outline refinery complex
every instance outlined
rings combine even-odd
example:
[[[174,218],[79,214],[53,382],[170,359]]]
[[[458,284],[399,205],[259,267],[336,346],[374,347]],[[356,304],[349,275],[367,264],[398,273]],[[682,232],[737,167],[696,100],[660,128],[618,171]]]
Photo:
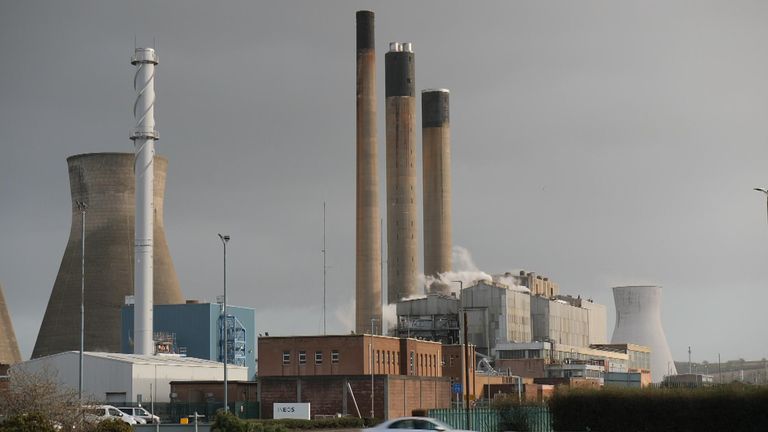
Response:
[[[354,328],[348,334],[258,335],[254,304],[228,304],[225,296],[209,303],[184,296],[165,235],[164,212],[166,178],[171,178],[173,157],[156,152],[156,70],[163,66],[154,48],[137,48],[130,60],[134,68],[133,153],[102,152],[71,155],[66,159],[71,195],[71,229],[30,360],[22,359],[1,286],[0,292],[0,388],[15,371],[55,370],[63,385],[83,391],[92,400],[113,404],[204,403],[216,409],[225,405],[241,417],[272,418],[279,404],[311,404],[311,417],[345,415],[391,419],[420,410],[480,404],[504,393],[535,402],[551,396],[557,387],[647,387],[678,379],[712,380],[706,376],[679,378],[661,321],[662,287],[647,285],[604,287],[612,290],[614,305],[599,304],[544,273],[557,269],[522,270],[513,266],[504,272],[461,281],[452,279],[453,222],[450,92],[441,76],[416,77],[416,44],[409,42],[390,42],[386,53],[376,53],[375,12],[356,12],[356,60],[356,164]],[[379,146],[377,112],[384,109],[385,144]],[[608,329],[608,308],[616,308],[616,327]],[[385,76],[377,81],[376,64],[383,59]],[[378,86],[383,86],[385,101],[377,100]],[[386,171],[379,174],[379,160],[385,161]],[[220,234],[225,250],[230,237]],[[418,133],[417,109],[422,114]]]

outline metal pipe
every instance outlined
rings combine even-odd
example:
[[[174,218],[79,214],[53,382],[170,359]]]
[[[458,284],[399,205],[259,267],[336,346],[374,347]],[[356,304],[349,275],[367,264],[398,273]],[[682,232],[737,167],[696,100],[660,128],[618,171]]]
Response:
[[[364,334],[371,319],[381,319],[381,292],[382,286],[381,253],[378,168],[377,135],[377,114],[374,12],[362,10],[356,12],[356,167],[356,234],[355,331],[359,334]]]
[[[158,138],[154,117],[155,95],[154,84],[155,68],[158,63],[158,58],[153,48],[137,48],[130,62],[137,67],[134,79],[134,89],[138,92],[134,106],[135,128],[131,135],[135,149],[134,171],[135,175],[135,231],[134,254],[135,261],[134,282],[135,303],[134,310],[135,315],[134,326],[134,353],[146,355],[154,354],[153,330],[153,266],[154,170],[154,143]]]

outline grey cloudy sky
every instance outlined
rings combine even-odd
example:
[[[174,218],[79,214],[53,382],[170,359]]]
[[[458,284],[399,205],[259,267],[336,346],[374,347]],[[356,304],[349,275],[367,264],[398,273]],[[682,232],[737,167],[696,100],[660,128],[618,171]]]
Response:
[[[24,358],[30,355],[69,233],[70,203],[66,156],[85,152],[130,151],[134,33],[142,46],[159,41],[158,107],[159,152],[170,158],[166,205],[166,233],[185,297],[213,300],[221,287],[221,246],[216,232],[230,233],[230,302],[256,308],[258,330],[277,334],[318,333],[322,328],[322,201],[328,202],[328,331],[345,333],[354,287],[355,10],[368,7],[376,12],[380,151],[383,156],[383,56],[389,41],[413,41],[416,54],[417,88],[446,87],[452,90],[454,241],[470,250],[478,266],[487,273],[523,268],[550,276],[566,292],[591,297],[613,309],[611,285],[654,282],[664,287],[663,320],[675,359],[684,359],[691,344],[696,359],[768,357],[768,233],[765,198],[751,188],[768,185],[768,3],[757,1],[550,1],[480,2],[162,1],[42,1],[0,2],[0,273]]]

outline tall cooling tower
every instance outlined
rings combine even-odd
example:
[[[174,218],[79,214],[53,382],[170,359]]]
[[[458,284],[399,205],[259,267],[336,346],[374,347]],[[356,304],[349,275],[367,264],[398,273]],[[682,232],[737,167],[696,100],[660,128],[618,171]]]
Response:
[[[616,310],[616,323],[611,342],[617,344],[630,343],[647,346],[651,349],[651,372],[653,382],[660,382],[665,375],[673,375],[677,373],[661,322],[661,286],[626,286],[613,288]]]
[[[76,155],[68,158],[72,205],[72,222],[69,239],[33,352],[34,358],[69,350],[79,350],[81,270],[81,214],[74,202],[79,201],[87,204],[85,236],[85,351],[120,352],[120,310],[126,296],[133,295],[134,220],[135,190],[133,153],[95,153]],[[154,161],[154,274],[154,303],[159,304],[184,303],[164,233],[163,216],[163,203],[167,165],[167,158],[155,156]]]
[[[0,365],[11,365],[21,361],[21,357],[17,341],[6,303],[2,287],[0,284]]]

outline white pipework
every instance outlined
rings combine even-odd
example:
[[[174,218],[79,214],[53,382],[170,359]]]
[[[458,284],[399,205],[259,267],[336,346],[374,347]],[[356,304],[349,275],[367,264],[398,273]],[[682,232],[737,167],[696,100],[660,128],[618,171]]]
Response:
[[[134,85],[137,95],[133,110],[136,124],[131,136],[135,149],[134,171],[135,177],[135,195],[136,201],[135,214],[134,273],[134,354],[154,355],[153,326],[153,229],[154,207],[154,143],[158,138],[154,117],[155,91],[154,87],[155,67],[159,62],[154,48],[136,48],[130,63],[136,66]]]

